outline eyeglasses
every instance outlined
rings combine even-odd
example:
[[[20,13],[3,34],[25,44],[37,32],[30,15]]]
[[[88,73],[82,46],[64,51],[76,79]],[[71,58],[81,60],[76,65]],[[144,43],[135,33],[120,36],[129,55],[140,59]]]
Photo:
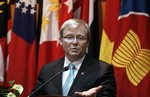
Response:
[[[82,36],[75,36],[77,37],[71,36],[64,36],[63,38],[67,40],[69,42],[75,41],[73,40],[75,39],[79,42],[81,42],[86,40],[88,39]]]

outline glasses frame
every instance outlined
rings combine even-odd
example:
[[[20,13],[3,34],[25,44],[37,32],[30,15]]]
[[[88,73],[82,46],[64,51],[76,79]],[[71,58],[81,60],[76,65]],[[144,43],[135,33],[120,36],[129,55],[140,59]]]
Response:
[[[73,42],[75,40],[79,42],[83,42],[84,41],[88,39],[83,36],[75,36],[77,37],[73,36],[63,36],[62,38],[66,39],[68,42]]]

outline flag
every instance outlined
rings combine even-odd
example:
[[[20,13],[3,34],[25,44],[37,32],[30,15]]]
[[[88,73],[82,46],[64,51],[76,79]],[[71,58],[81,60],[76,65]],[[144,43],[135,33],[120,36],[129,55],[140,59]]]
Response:
[[[149,97],[150,93],[150,41],[150,18],[149,20],[150,12],[150,1],[148,0],[121,0],[123,1],[117,0],[110,0],[106,1],[106,11],[104,24],[104,28],[102,38],[100,53],[100,60],[106,61],[108,63],[112,64],[114,67],[115,75],[117,86],[117,97]]]
[[[27,97],[29,94],[31,90],[34,86],[36,82],[36,8],[36,1],[26,0],[27,1],[21,0],[17,0],[15,6],[15,12],[13,25],[10,42],[8,46],[9,52],[8,68],[6,80],[8,81],[13,80],[15,80],[15,83],[20,84],[24,87],[24,90],[21,96],[19,97]]]
[[[74,3],[73,11],[74,13],[74,18],[79,18],[83,20],[88,24],[89,24],[89,17],[92,16],[93,18],[93,14],[91,12],[90,8],[94,7],[93,6],[92,3],[96,0],[89,1],[91,0],[76,0]],[[92,14],[89,14],[90,13]]]
[[[6,64],[7,50],[7,38],[6,40],[7,31],[9,28],[8,24],[10,16],[9,18],[10,14],[9,13],[9,9],[10,11],[9,6],[10,6],[8,1],[4,0],[0,0],[0,81],[4,81],[5,79],[5,72]]]
[[[59,14],[60,12],[59,17],[59,29],[60,29],[63,23],[69,19],[73,18],[73,2],[74,4],[73,0],[61,0],[60,7],[60,9]]]
[[[99,59],[99,54],[100,42],[101,32],[102,34],[101,30],[102,31],[101,27],[101,23],[102,19],[100,12],[101,12],[101,5],[100,7],[101,3],[100,5],[101,1],[99,0],[90,0],[89,5],[90,7],[88,13],[89,11],[89,17],[88,21],[89,19],[89,24],[91,32],[91,39],[90,44],[88,48],[88,54],[92,56],[97,59]]]
[[[90,55],[98,59],[99,57],[100,37],[101,30],[99,29],[100,19],[98,15],[99,10],[100,6],[99,5],[98,6],[99,0],[76,0],[74,3],[73,11],[74,15],[73,17],[75,18],[79,18],[83,20],[89,25],[91,32],[91,37],[90,44],[87,51],[89,55]]]
[[[59,13],[60,5],[59,0],[43,0],[42,20],[40,36],[39,46],[38,57],[38,74],[42,66],[48,63],[49,62],[51,62],[63,56],[64,54],[64,53],[60,44],[59,43]]]

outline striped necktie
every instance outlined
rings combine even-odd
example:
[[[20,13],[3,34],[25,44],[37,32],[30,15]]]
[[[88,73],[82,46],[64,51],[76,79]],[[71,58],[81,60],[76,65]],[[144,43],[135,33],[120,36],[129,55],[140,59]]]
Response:
[[[71,62],[69,65],[70,72],[62,88],[63,92],[63,96],[67,96],[69,91],[74,79],[74,66]]]

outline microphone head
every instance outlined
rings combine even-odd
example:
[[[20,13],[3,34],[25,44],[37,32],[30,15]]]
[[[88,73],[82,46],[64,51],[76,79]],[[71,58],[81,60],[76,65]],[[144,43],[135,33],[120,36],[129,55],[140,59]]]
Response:
[[[65,71],[66,71],[70,68],[67,66],[62,69]]]

